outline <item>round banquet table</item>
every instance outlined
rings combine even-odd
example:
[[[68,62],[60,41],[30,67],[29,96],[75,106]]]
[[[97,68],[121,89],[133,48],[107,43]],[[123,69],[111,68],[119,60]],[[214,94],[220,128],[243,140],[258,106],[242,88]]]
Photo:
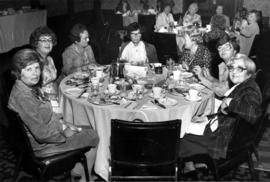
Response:
[[[206,89],[202,90],[202,100],[195,102],[191,102],[185,99],[184,95],[180,95],[167,94],[167,96],[178,101],[176,105],[164,109],[153,104],[153,106],[148,108],[142,106],[148,105],[152,99],[147,92],[142,100],[134,101],[137,105],[133,108],[126,108],[122,105],[99,105],[88,102],[86,97],[77,98],[76,96],[67,93],[66,90],[72,87],[64,83],[74,75],[69,75],[61,81],[59,88],[59,101],[61,110],[66,121],[77,125],[89,125],[97,131],[100,140],[97,149],[96,159],[94,168],[95,172],[107,181],[108,181],[109,167],[110,152],[109,148],[110,144],[111,122],[111,119],[119,119],[129,121],[136,119],[142,119],[144,122],[163,121],[178,119],[182,120],[180,137],[182,138],[188,131],[191,124],[191,118],[195,115],[209,114],[213,112],[214,108],[214,98],[212,92]]]

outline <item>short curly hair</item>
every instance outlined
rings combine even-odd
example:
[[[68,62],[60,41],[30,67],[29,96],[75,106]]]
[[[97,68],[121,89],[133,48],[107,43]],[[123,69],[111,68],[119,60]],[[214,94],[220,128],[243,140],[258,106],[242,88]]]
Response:
[[[52,39],[53,46],[55,46],[57,43],[57,39],[56,35],[49,27],[45,26],[42,26],[37,28],[31,33],[29,41],[30,45],[34,48],[37,48],[38,42],[41,36],[50,36]]]
[[[69,38],[72,43],[77,42],[75,41],[80,42],[81,38],[80,39],[80,34],[84,32],[85,30],[88,31],[87,28],[84,24],[75,24],[70,31]]]
[[[225,30],[226,28],[226,20],[224,16],[222,15],[213,15],[212,19],[211,20],[211,24],[212,28],[218,28],[222,30]]]
[[[15,53],[12,59],[12,74],[18,79],[20,79],[21,75],[21,71],[27,66],[34,63],[39,63],[40,67],[41,65],[41,61],[40,63],[39,55],[35,50],[26,48],[27,49],[22,49]]]

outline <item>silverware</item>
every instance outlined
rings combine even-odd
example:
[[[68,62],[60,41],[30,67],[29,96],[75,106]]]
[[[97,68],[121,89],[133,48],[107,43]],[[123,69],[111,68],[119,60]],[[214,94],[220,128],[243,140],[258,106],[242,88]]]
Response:
[[[157,99],[153,100],[155,101],[150,101],[154,104],[155,104],[164,109],[166,109],[166,108],[163,104],[159,103]]]
[[[125,107],[124,105],[124,108],[128,108],[128,105],[129,107],[132,103],[133,102],[129,102]]]
[[[87,90],[88,89],[84,89],[77,97],[78,98],[80,98]]]

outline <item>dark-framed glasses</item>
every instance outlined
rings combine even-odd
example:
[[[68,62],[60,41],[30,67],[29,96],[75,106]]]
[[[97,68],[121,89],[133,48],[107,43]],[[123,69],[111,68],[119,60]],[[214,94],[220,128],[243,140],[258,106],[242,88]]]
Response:
[[[51,39],[39,39],[38,41],[42,43],[52,43],[54,41]]]
[[[244,71],[248,69],[246,68],[244,68],[240,66],[235,67],[231,66],[228,66],[228,68],[229,72],[233,72],[234,71],[238,73],[242,73]]]
[[[228,42],[223,45],[218,47],[218,51],[222,51],[229,50],[232,48],[232,45]]]

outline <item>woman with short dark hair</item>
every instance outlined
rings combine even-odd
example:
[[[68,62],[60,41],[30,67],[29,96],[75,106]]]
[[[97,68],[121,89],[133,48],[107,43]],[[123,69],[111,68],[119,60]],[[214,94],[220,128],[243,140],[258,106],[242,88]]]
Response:
[[[81,24],[75,24],[71,29],[69,37],[72,43],[71,45],[66,48],[62,55],[63,61],[62,75],[66,76],[77,71],[86,70],[90,67],[97,65],[94,55],[93,51],[90,45],[88,44],[89,40],[89,34],[87,29],[85,25]]]

